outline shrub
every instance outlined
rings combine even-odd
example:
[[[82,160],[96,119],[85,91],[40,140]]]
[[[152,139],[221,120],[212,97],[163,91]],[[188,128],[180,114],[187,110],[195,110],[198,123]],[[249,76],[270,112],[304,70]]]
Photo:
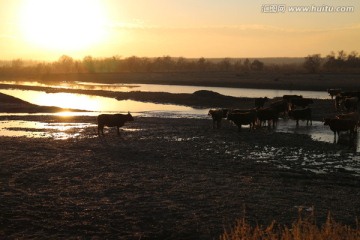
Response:
[[[356,228],[352,228],[346,225],[343,225],[334,221],[329,212],[326,222],[321,226],[317,225],[313,214],[309,217],[303,218],[300,213],[298,218],[290,227],[286,226],[282,226],[273,221],[268,227],[257,226],[253,227],[244,219],[238,220],[233,228],[229,231],[225,231],[220,238],[222,240],[294,240],[336,240],[340,239],[347,240],[356,240],[360,239],[360,229],[357,221]]]

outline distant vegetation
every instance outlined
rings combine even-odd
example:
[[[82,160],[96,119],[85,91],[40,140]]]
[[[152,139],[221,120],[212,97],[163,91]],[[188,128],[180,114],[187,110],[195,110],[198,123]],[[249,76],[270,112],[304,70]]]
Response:
[[[231,71],[239,73],[250,73],[254,72],[275,73],[320,73],[324,72],[337,73],[360,73],[360,56],[354,51],[348,54],[340,50],[337,54],[331,53],[324,58],[319,54],[309,55],[300,61],[291,61],[292,57],[280,63],[275,61],[265,61],[268,59],[236,59],[232,58],[216,59],[207,59],[202,57],[198,59],[191,59],[180,57],[173,57],[167,56],[152,58],[134,56],[125,58],[119,56],[115,56],[106,58],[94,58],[90,56],[86,56],[82,60],[78,60],[66,55],[61,56],[57,61],[51,62],[26,61],[21,59],[15,59],[11,61],[0,61],[0,75],[6,76],[19,75],[40,75],[66,73],[107,73],[130,72],[190,72]]]

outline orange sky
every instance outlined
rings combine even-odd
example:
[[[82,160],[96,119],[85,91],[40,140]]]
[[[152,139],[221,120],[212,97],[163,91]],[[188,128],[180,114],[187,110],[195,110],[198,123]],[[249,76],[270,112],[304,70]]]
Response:
[[[324,56],[332,51],[345,50],[346,52],[359,51],[360,33],[360,2],[355,0],[347,1],[296,0],[288,1],[286,5],[279,5],[285,1],[272,1],[265,6],[263,1],[256,0],[245,2],[238,0],[88,0],[0,0],[0,60],[17,58],[41,60],[55,60],[64,54],[80,59],[87,55],[98,57],[108,57],[116,55],[126,57],[134,55],[149,57],[168,55],[176,57],[302,57],[311,54],[319,53]],[[303,7],[303,12],[291,12],[290,7]],[[304,12],[307,7],[313,8],[312,12]],[[283,7],[281,11],[273,9]],[[350,7],[350,11],[343,8]]]

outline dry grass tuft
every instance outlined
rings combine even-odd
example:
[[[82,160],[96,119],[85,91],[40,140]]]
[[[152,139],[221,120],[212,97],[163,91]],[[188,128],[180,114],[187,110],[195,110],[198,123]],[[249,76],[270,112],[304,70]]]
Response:
[[[299,217],[291,226],[291,227],[279,225],[274,220],[268,227],[258,226],[253,227],[244,218],[237,221],[234,227],[229,231],[225,231],[220,238],[222,240],[341,240],[360,240],[360,228],[358,220],[356,222],[356,229],[349,226],[338,223],[333,219],[329,212],[326,222],[320,228],[316,223],[313,212],[309,216],[304,218],[300,211]]]

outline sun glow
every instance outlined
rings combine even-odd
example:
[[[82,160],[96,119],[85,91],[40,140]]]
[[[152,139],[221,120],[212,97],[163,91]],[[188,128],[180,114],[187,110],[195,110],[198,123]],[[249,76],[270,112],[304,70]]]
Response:
[[[43,48],[54,50],[82,50],[93,46],[104,41],[106,35],[105,26],[107,21],[105,9],[100,0],[24,0],[22,11],[20,15],[20,23],[24,37],[29,43],[34,44]]]

